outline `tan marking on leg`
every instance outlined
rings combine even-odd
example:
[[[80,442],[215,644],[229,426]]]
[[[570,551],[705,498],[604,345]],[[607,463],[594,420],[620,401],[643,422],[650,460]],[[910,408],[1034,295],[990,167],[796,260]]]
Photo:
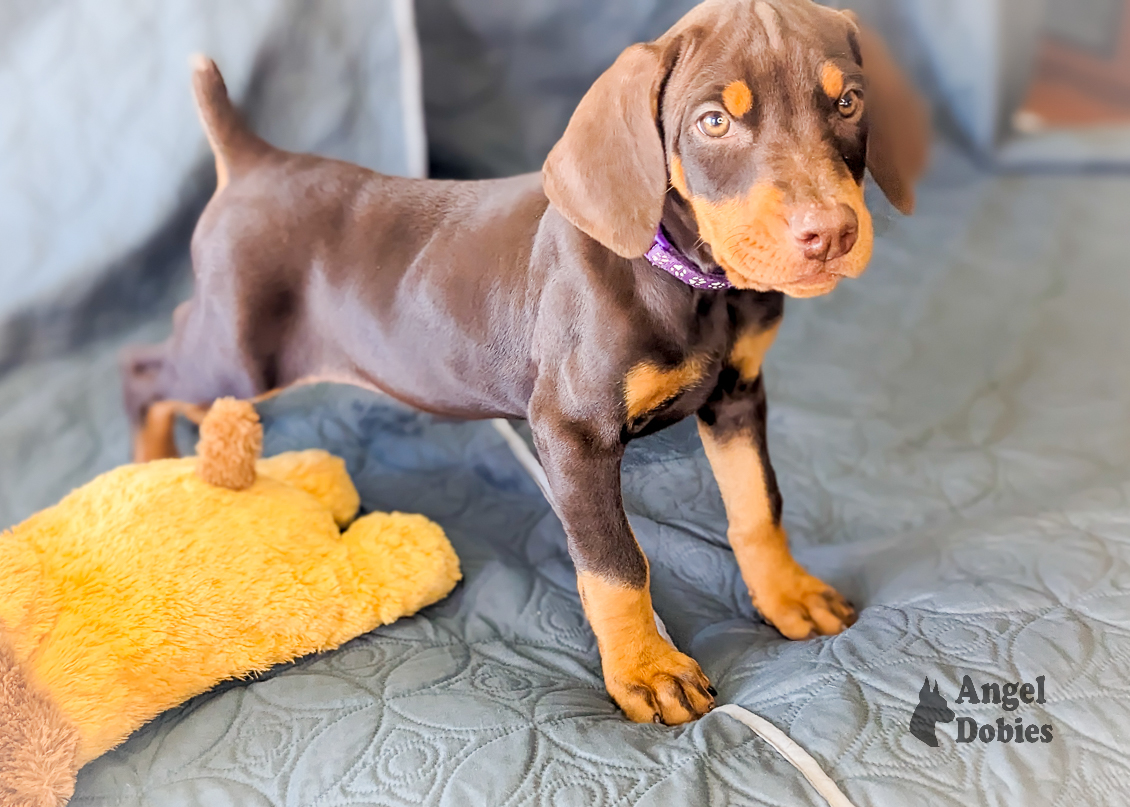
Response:
[[[662,404],[673,399],[702,380],[705,372],[705,363],[701,357],[693,357],[672,369],[663,369],[651,362],[642,362],[632,367],[625,379],[625,401],[627,405],[629,419],[633,420],[657,408]]]
[[[772,50],[779,51],[784,49],[784,40],[781,29],[779,16],[776,10],[764,0],[758,0],[754,8],[755,13],[762,23]]]
[[[610,582],[592,574],[581,572],[578,576],[578,588],[586,614],[597,638],[606,686],[610,695],[633,722],[660,722],[670,725],[685,723],[698,718],[713,708],[714,700],[708,689],[710,684],[697,663],[668,644],[658,633],[648,587],[637,589]]]
[[[821,82],[823,90],[830,99],[837,102],[843,94],[845,85],[845,77],[843,71],[832,62],[828,62],[823,65],[821,76]]]
[[[753,381],[760,375],[763,362],[765,356],[774,343],[780,326],[779,322],[766,330],[752,328],[741,333],[735,342],[730,354],[730,363],[739,370],[742,380]]]
[[[681,158],[677,155],[673,155],[671,159],[671,167],[670,171],[671,177],[671,186],[686,199],[690,199],[690,194],[686,182],[685,174]]]
[[[158,459],[175,458],[179,456],[174,439],[175,417],[181,415],[199,427],[209,407],[178,401],[159,401],[151,405],[147,411],[142,427],[134,436],[134,462],[145,462]],[[303,377],[285,386],[276,388],[251,398],[250,403],[257,404],[267,401],[293,388],[323,383],[332,383],[359,387],[387,397],[392,397],[377,387],[353,375],[342,373],[328,373]]]
[[[201,423],[208,409],[198,405],[177,401],[159,401],[150,405],[146,412],[142,427],[134,436],[134,463],[142,463],[154,460],[177,458],[179,454],[175,443],[174,434],[175,418],[179,413],[197,425]]]
[[[722,495],[729,522],[728,536],[754,604],[766,620],[788,638],[796,640],[839,633],[855,622],[855,615],[850,605],[834,589],[806,572],[792,557],[786,532],[774,519],[759,451],[753,435],[747,432],[733,435],[721,441],[700,420],[699,431]]]
[[[729,84],[723,92],[723,102],[730,115],[736,118],[744,116],[752,109],[753,101],[752,91],[744,81],[738,80]]]

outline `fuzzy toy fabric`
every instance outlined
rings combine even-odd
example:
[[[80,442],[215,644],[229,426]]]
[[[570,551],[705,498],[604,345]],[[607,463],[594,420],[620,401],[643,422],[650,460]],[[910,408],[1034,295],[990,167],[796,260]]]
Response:
[[[352,522],[360,503],[343,461],[322,451],[296,452],[258,461],[263,433],[251,405],[227,399],[216,403],[202,425],[198,457],[126,466],[105,474],[0,537],[0,803],[7,807],[54,807],[68,800],[77,768],[112,748],[159,713],[205,691],[224,679],[244,676],[311,653],[327,650],[443,598],[461,577],[458,560],[440,527],[419,515],[373,513]]]

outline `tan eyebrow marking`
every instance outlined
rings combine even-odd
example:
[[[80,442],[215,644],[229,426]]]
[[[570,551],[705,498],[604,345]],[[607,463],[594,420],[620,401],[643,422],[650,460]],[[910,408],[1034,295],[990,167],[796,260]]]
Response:
[[[723,93],[723,101],[727,111],[734,117],[742,117],[752,109],[753,102],[752,93],[749,87],[744,81],[739,80],[731,83],[726,87]]]
[[[827,61],[822,68],[821,81],[824,91],[831,100],[839,100],[843,94],[845,85],[845,76],[842,70],[832,63]]]
[[[764,0],[758,0],[754,8],[756,16],[761,20],[768,38],[770,46],[773,50],[781,50],[785,47],[777,11]]]

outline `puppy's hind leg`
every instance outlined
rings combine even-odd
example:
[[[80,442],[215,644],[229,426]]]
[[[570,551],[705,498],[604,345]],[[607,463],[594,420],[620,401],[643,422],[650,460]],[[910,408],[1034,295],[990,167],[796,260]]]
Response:
[[[168,422],[168,433],[162,435],[153,405],[165,396],[162,390],[166,367],[165,353],[166,345],[138,345],[124,348],[119,357],[122,386],[123,400],[130,427],[133,462],[139,462],[176,456],[176,449],[172,437],[172,421]]]
[[[226,277],[231,271],[230,261],[219,261],[211,256],[225,252],[208,248],[214,241],[207,236],[206,211],[193,238],[193,261],[197,271],[197,297],[207,296],[209,305],[182,304],[174,315],[174,335],[162,345],[127,348],[120,356],[125,403],[133,437],[135,462],[178,456],[173,435],[176,414],[181,414],[198,423],[212,400],[229,395],[246,400],[265,390],[250,378],[247,368],[241,365],[239,345],[223,339],[235,314],[228,298],[230,283],[212,283],[210,279],[217,273]],[[215,154],[219,184],[216,194],[274,150],[248,129],[228,97],[226,86],[214,62],[200,55],[193,58],[193,84],[198,110],[209,141]]]
[[[120,356],[124,400],[133,442],[133,462],[178,457],[173,431],[177,415],[182,415],[198,425],[214,400],[228,395],[248,400],[261,391],[237,358],[240,354],[235,347],[212,335],[225,331],[217,322],[205,320],[198,310],[189,302],[178,308],[174,316],[174,334],[161,345],[132,346],[125,349]]]
[[[131,430],[133,462],[139,462],[178,457],[174,436],[175,418],[179,413],[198,424],[207,410],[204,406],[168,399],[169,376],[166,356],[168,343],[160,345],[134,346],[124,349],[120,358],[124,401]]]
[[[133,462],[140,463],[160,459],[175,458],[180,455],[175,442],[175,419],[178,414],[187,418],[199,426],[208,410],[207,407],[179,401],[157,401],[148,408],[141,429],[134,435]]]

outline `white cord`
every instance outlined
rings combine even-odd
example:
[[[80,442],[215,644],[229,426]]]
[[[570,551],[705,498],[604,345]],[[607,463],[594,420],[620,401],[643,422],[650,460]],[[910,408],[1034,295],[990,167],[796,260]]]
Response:
[[[724,713],[747,726],[775,749],[801,773],[815,790],[823,797],[830,807],[855,807],[836,784],[821,768],[816,760],[780,729],[765,719],[736,704],[725,704],[716,708],[713,713]]]
[[[659,634],[671,647],[676,649],[675,644],[668,631],[663,621],[658,614],[653,607],[653,615]]]
[[[826,801],[830,807],[854,807],[832,779],[823,771],[816,760],[779,728],[763,718],[736,704],[725,704],[716,708],[712,713],[723,713],[744,724],[775,749],[801,773],[809,783]],[[518,461],[534,480],[552,505],[552,500],[546,475],[543,468],[525,441],[506,419],[495,419],[492,424],[505,440]],[[653,611],[657,627],[662,637],[674,647],[674,643],[660,617]]]
[[[494,427],[502,436],[518,461],[533,479],[547,500],[552,506],[553,501],[544,469],[523,438],[519,435],[510,422],[504,419],[496,419],[492,421]]]

